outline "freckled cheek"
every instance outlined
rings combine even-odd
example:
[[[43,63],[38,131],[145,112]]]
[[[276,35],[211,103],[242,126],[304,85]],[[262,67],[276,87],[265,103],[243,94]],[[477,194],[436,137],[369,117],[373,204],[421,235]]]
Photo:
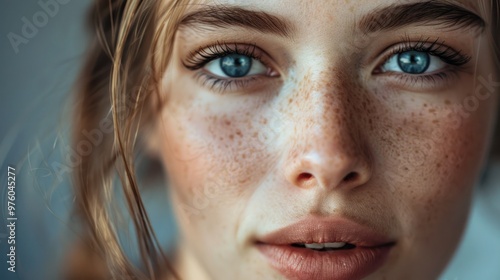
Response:
[[[450,124],[443,122],[439,125],[435,125],[433,130],[442,132],[442,134],[434,133],[429,134],[429,140],[422,142],[429,146],[423,149],[425,153],[424,164],[414,166],[416,172],[411,172],[411,177],[408,181],[409,188],[402,190],[399,216],[407,233],[408,241],[413,245],[412,250],[421,254],[425,255],[433,251],[437,260],[446,260],[453,251],[465,226],[467,214],[469,210],[474,184],[479,175],[484,152],[484,147],[487,133],[482,129],[477,129],[477,123],[471,119],[456,130]]]
[[[443,178],[448,180],[454,185],[469,188],[476,180],[483,166],[491,134],[493,120],[492,107],[488,104],[483,104],[478,110],[467,115],[454,111],[443,118],[442,124],[436,127],[431,135],[436,147],[435,151],[444,151],[438,154],[436,161],[436,171],[444,175]],[[443,159],[441,164],[439,159]]]
[[[207,138],[211,140],[213,144],[211,153],[207,156],[213,162],[215,171],[209,176],[220,181],[220,184],[226,186],[227,195],[239,196],[246,191],[251,191],[253,186],[257,185],[263,177],[270,160],[270,154],[269,149],[273,140],[277,135],[269,131],[267,118],[259,116],[255,116],[249,112],[240,111],[241,116],[225,116],[219,117],[218,121],[208,124]]]
[[[198,140],[202,138],[196,138],[190,130],[189,126],[183,120],[177,119],[165,118],[162,124],[161,131],[161,155],[163,164],[166,170],[169,186],[172,190],[178,194],[183,203],[188,203],[190,206],[193,199],[203,188],[203,183],[204,174],[208,173],[207,166],[211,166],[205,159],[205,155],[211,150],[209,144]]]
[[[226,201],[230,198],[240,197],[247,191],[251,191],[251,186],[257,184],[264,176],[270,158],[268,148],[276,136],[268,127],[267,118],[260,116],[255,118],[253,114],[238,111],[242,117],[224,114],[178,114],[184,117],[168,118],[164,119],[164,136],[163,155],[169,178],[178,192],[188,201],[194,195],[201,193],[213,202],[220,201]]]
[[[429,228],[414,233],[422,235],[431,234],[447,227],[451,227],[458,230],[465,218],[471,197],[471,193],[475,182],[478,178],[485,154],[485,148],[488,141],[490,120],[487,113],[478,112],[460,122],[458,127],[456,123],[457,114],[426,114],[421,118],[416,118],[411,121],[407,121],[402,129],[394,134],[399,136],[392,141],[398,144],[396,160],[391,161],[389,165],[394,174],[392,183],[395,191],[395,202],[402,211],[398,212],[401,216],[399,220],[406,224],[406,229]],[[438,112],[448,112],[442,108]]]

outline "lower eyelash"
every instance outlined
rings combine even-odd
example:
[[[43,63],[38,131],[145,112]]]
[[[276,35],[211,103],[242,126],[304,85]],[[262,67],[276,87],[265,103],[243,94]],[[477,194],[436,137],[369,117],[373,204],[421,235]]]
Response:
[[[231,43],[217,42],[216,44],[199,48],[191,53],[186,60],[182,61],[183,64],[187,69],[195,72],[195,78],[199,80],[203,86],[207,87],[211,90],[222,93],[225,91],[233,91],[239,89],[243,89],[249,86],[254,81],[262,78],[262,75],[252,75],[239,78],[224,78],[216,76],[202,69],[206,65],[213,60],[221,58],[231,54],[240,54],[259,61],[267,67],[267,66],[262,60],[260,54],[261,50],[257,48],[256,44],[240,43]]]
[[[445,71],[429,75],[420,75],[398,74],[387,74],[398,80],[398,83],[406,87],[432,87],[436,85],[442,84],[443,82],[447,82],[458,73],[454,69],[449,69]]]
[[[222,93],[228,90],[235,88],[244,88],[250,83],[258,79],[259,78],[255,76],[251,76],[243,78],[235,79],[227,79],[215,77],[209,74],[201,72],[196,73],[196,78],[200,80],[203,86],[207,87],[211,90],[216,90]]]
[[[391,56],[409,51],[415,51],[424,52],[437,57],[451,66],[459,67],[469,62],[471,58],[452,48],[444,45],[444,41],[440,42],[437,40],[430,42],[428,38],[424,40],[412,41],[408,36],[404,39],[404,43],[391,51],[384,61],[387,61]],[[242,47],[236,44],[218,43],[217,44],[201,48],[191,53],[189,57],[183,63],[185,67],[191,70],[199,70],[212,60],[223,57],[230,54],[242,54],[254,59],[261,60],[255,53],[256,45],[251,45],[247,44]],[[197,73],[197,78],[203,80],[202,84],[208,87],[212,90],[216,90],[223,92],[234,87],[237,88],[244,88],[251,82],[259,78],[251,76],[237,79],[226,79],[217,77],[201,71]],[[438,80],[445,81],[449,78],[450,74],[445,72],[425,75],[397,74],[392,74],[405,83],[410,85],[429,83],[438,83]],[[453,69],[448,69],[449,72]]]
[[[381,66],[376,69],[373,73],[376,74],[384,74],[390,76],[398,80],[398,84],[409,87],[432,87],[448,81],[459,71],[461,67],[468,63],[472,58],[461,53],[461,51],[457,51],[450,47],[445,45],[444,41],[439,42],[439,39],[433,41],[429,41],[429,38],[416,41],[413,41],[407,36],[403,38],[404,42],[389,52],[382,61],[385,61],[381,65],[384,65],[391,57],[405,52],[412,51],[424,52],[440,59],[449,65],[436,73],[416,75],[408,73],[391,72],[389,71],[385,72],[381,70]]]

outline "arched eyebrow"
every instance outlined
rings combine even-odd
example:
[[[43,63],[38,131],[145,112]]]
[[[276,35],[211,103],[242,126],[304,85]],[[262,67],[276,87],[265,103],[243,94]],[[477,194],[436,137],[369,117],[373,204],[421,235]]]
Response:
[[[427,0],[427,1],[405,4],[398,4],[398,3],[377,9],[363,16],[357,24],[358,29],[364,33],[371,33],[399,28],[411,25],[439,25],[444,27],[457,28],[479,28],[482,33],[486,25],[485,21],[478,15],[458,5],[446,0]],[[252,29],[264,33],[270,33],[291,38],[294,32],[293,25],[287,20],[279,16],[270,14],[263,11],[256,11],[234,6],[224,5],[208,5],[187,14],[182,18],[179,24],[179,28],[186,27],[190,27],[199,29],[230,28],[236,26]]]
[[[208,5],[204,7],[187,14],[182,18],[179,24],[179,28],[187,26],[200,29],[215,28],[228,28],[236,26],[248,28],[265,33],[271,33],[285,37],[291,37],[292,31],[291,24],[284,18],[261,11],[255,11],[233,6],[221,5]]]
[[[372,33],[380,31],[391,30],[410,25],[422,25],[427,26],[440,25],[444,27],[456,29],[465,28],[478,28],[482,32],[486,25],[485,21],[478,15],[460,6],[449,1],[437,0],[427,0],[429,1],[405,4],[395,4],[375,10],[362,17],[358,24],[358,28],[364,33]]]

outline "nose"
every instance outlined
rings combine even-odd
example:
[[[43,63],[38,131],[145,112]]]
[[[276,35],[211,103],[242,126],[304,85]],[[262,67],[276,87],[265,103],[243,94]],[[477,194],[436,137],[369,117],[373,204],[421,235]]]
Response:
[[[326,147],[319,147],[315,148],[311,148],[296,155],[295,160],[290,160],[286,168],[285,175],[288,181],[294,185],[301,188],[311,188],[320,187],[326,189],[334,189],[349,190],[366,183],[371,176],[369,167],[365,161],[339,151],[335,155],[329,152],[325,152]]]
[[[348,86],[342,77],[331,78],[326,75],[319,75],[315,77],[304,78],[309,82],[304,82],[293,95],[299,101],[297,110],[291,116],[294,128],[289,143],[284,165],[286,180],[300,188],[321,188],[330,190],[335,189],[347,191],[365,184],[371,178],[371,168],[369,152],[364,144],[366,141],[361,118],[356,113],[356,103],[361,103],[362,96],[354,94],[352,86]]]

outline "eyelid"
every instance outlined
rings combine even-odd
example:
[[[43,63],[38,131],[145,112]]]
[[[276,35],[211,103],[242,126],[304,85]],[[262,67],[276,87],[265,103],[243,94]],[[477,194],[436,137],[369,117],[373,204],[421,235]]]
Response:
[[[378,74],[385,73],[380,71],[381,67],[387,63],[394,55],[411,50],[425,52],[440,59],[450,67],[458,67],[467,64],[471,59],[471,57],[464,54],[445,44],[445,41],[441,41],[437,39],[433,41],[428,40],[431,38],[416,40],[412,40],[407,37],[401,42],[383,50],[381,59],[379,59],[373,72],[373,74]]]
[[[201,47],[191,52],[183,62],[184,66],[191,70],[196,70],[203,67],[212,60],[226,56],[227,54],[234,53],[248,56],[261,62],[265,66],[274,70],[274,62],[272,64],[268,54],[255,44],[257,43],[248,43],[244,42],[238,43],[217,42],[216,43]]]
[[[403,71],[387,70],[386,67],[387,65],[392,64],[391,66],[395,66],[400,67],[398,63],[399,55],[400,54],[394,54],[384,63],[381,66],[382,72],[385,73],[393,72],[394,73],[401,73],[409,75],[431,75],[438,72],[443,70],[444,69],[449,65],[437,56],[429,54],[429,59],[430,59],[428,68],[424,72],[419,74],[415,74],[407,73]]]
[[[269,81],[278,81],[275,79],[281,77],[281,72],[277,70],[276,64],[268,54],[254,43],[235,43],[217,42],[217,43],[201,47],[190,53],[186,59],[182,60],[182,64],[189,70],[195,72],[196,78],[200,80],[203,85],[222,94],[227,91],[234,92],[262,86]],[[260,62],[267,70],[267,74],[255,74],[239,78],[229,77],[222,77],[215,75],[203,68],[209,63],[216,59],[221,58],[229,54],[236,54],[245,55]]]
[[[222,69],[220,69],[220,71],[209,70],[208,68],[211,66],[215,66],[215,68],[221,68],[218,64],[221,62],[217,63],[217,61],[223,58],[219,58],[213,59],[204,65],[202,69],[212,75],[216,76],[221,79],[242,79],[247,78],[253,76],[266,75],[269,73],[269,69],[270,68],[265,65],[259,60],[255,58],[249,57],[252,61],[249,72],[246,75],[242,77],[232,77],[228,76],[224,73]],[[267,73],[252,73],[256,71],[258,72],[262,71],[262,70],[266,72]],[[259,69],[253,69],[255,68],[261,68]],[[220,72],[221,73],[216,73],[216,72]]]
[[[381,83],[388,87],[404,91],[427,93],[435,92],[446,89],[455,85],[457,80],[461,78],[461,73],[468,72],[471,64],[472,57],[455,49],[449,45],[444,40],[436,39],[411,39],[408,35],[399,42],[391,45],[369,59],[376,62],[372,65],[369,74],[375,79],[377,83]],[[393,56],[406,51],[420,51],[425,52],[443,62],[446,66],[431,72],[426,72],[419,74],[411,74],[403,72],[389,71],[383,71],[383,67],[389,60]]]

